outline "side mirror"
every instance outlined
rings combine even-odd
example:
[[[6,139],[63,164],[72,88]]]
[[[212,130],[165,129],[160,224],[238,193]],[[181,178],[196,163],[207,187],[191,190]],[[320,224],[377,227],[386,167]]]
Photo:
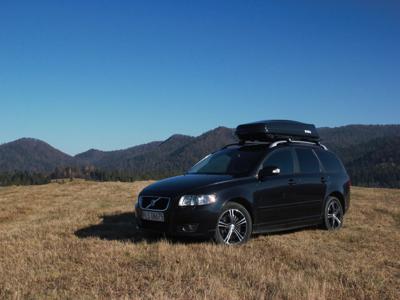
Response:
[[[261,180],[263,180],[268,177],[272,176],[276,176],[280,174],[280,170],[278,167],[274,166],[267,166],[265,167],[259,171],[258,175],[258,179]]]

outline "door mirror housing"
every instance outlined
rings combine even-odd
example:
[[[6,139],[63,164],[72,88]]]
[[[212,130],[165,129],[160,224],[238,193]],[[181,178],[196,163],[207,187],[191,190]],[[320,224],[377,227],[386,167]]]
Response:
[[[259,171],[258,175],[258,179],[261,180],[265,180],[267,177],[276,176],[280,174],[280,169],[276,166],[266,166]]]

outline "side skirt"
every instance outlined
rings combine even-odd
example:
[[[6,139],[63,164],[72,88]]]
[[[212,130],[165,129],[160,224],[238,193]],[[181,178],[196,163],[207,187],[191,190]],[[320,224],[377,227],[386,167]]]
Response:
[[[259,226],[255,226],[254,225],[252,234],[269,233],[284,231],[308,227],[322,224],[323,220],[319,219],[320,220],[313,220],[311,223],[310,221],[304,222],[305,221],[300,222],[296,222],[284,224],[269,225]]]

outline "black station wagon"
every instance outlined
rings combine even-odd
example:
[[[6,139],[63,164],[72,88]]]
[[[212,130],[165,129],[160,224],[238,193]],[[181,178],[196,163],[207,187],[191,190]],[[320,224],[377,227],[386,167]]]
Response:
[[[350,197],[350,179],[337,156],[320,143],[318,134],[314,125],[291,121],[273,120],[244,124],[237,127],[236,134],[240,141],[225,147],[205,157],[192,167],[186,174],[162,180],[148,186],[140,194],[135,208],[139,229],[165,233],[170,235],[207,236],[213,237],[216,242],[223,244],[240,244],[246,242],[252,234],[292,229],[307,226],[320,224],[329,230],[339,230],[343,224],[343,217],[349,207]]]

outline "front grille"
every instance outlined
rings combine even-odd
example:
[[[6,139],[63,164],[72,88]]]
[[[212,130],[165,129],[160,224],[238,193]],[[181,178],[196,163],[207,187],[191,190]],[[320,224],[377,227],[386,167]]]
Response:
[[[170,198],[166,197],[150,196],[144,196],[140,197],[139,202],[140,206],[142,209],[151,210],[163,211],[167,209],[170,201]]]

